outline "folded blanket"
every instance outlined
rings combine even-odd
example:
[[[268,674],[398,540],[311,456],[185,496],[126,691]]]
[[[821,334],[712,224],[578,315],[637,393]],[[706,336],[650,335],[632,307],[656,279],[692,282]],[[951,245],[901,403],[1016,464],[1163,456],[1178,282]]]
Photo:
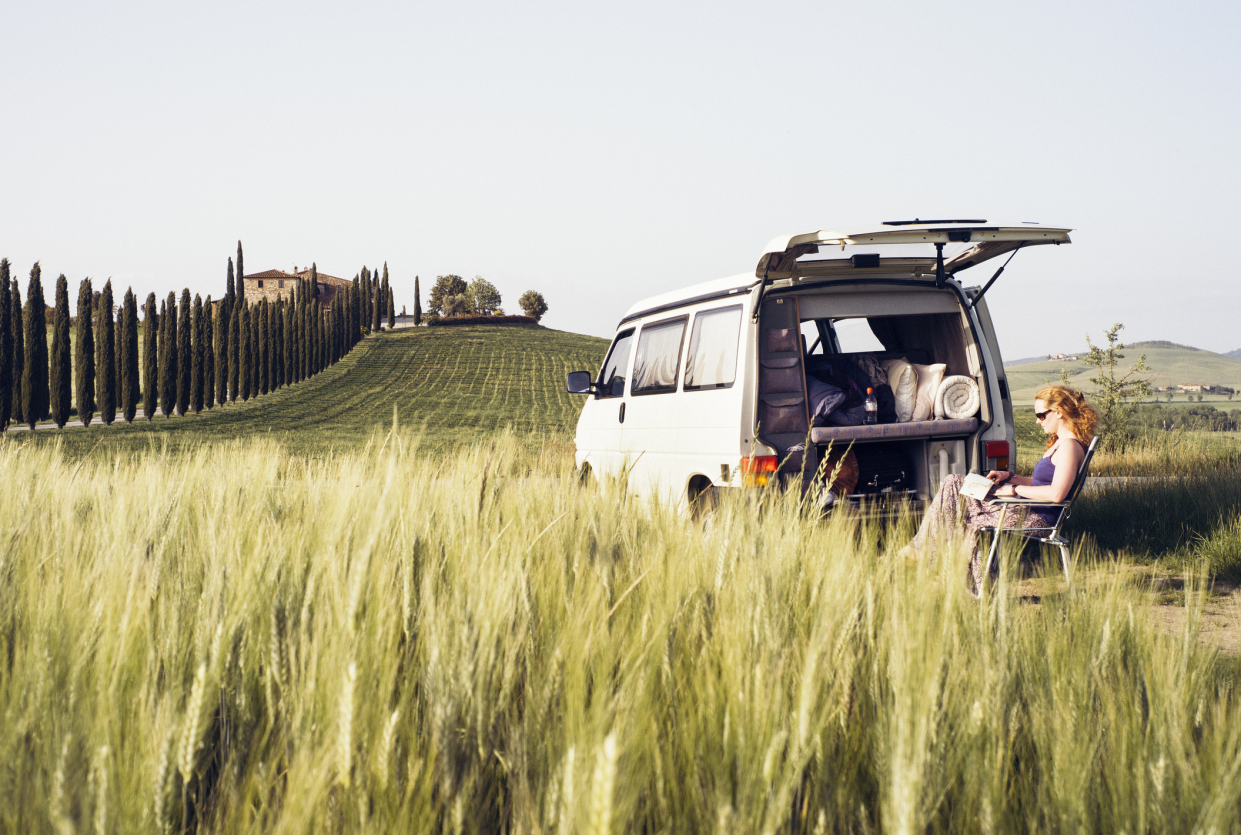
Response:
[[[965,419],[973,416],[978,412],[980,405],[980,395],[978,385],[974,379],[961,375],[947,376],[939,386],[936,394],[934,411],[936,419]]]

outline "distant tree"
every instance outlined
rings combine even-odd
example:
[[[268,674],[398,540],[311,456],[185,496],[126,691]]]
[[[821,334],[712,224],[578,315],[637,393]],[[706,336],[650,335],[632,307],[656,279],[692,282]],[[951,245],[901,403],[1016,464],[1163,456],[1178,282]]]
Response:
[[[370,300],[371,304],[371,333],[378,333],[381,326],[382,285],[377,281]]]
[[[123,413],[120,396],[123,383],[123,378],[121,365],[123,354],[123,330],[122,326],[123,312],[123,306],[117,306],[115,310],[114,323],[114,385],[113,391],[115,408]]]
[[[47,417],[49,408],[48,369],[48,357],[46,331],[46,308],[41,281],[41,266],[36,262],[30,273],[23,325],[26,354],[22,380],[22,410],[27,424],[32,431],[37,422]]]
[[[233,263],[231,256],[228,261],[226,293],[222,301],[219,313],[220,335],[215,341],[217,350],[216,363],[217,368],[216,379],[216,399],[222,404],[227,403],[230,383],[234,376],[230,370],[233,357],[229,349],[230,343],[230,331],[235,303],[235,285]]]
[[[327,365],[326,360],[327,324],[327,317],[323,315],[321,311],[316,311],[316,330],[318,334],[317,341],[316,361],[317,371],[322,371]]]
[[[528,290],[519,298],[519,304],[525,314],[538,322],[547,311],[548,307],[546,302],[541,293],[532,290]]]
[[[160,350],[160,407],[165,418],[169,418],[174,414],[177,398],[178,344],[177,333],[178,325],[175,293],[170,292],[161,310],[160,316],[162,336]]]
[[[13,324],[10,288],[10,264],[6,257],[0,260],[0,433],[7,429],[12,413],[13,387]]]
[[[259,395],[264,395],[269,392],[270,327],[267,300],[263,299],[257,307],[256,326],[258,337],[256,341],[257,375],[257,390]]]
[[[239,382],[241,400],[246,401],[256,393],[254,389],[254,337],[252,323],[254,311],[252,304],[241,302],[241,349]]]
[[[416,326],[421,324],[422,318],[422,310],[420,298],[420,289],[419,278],[416,274],[415,280],[414,297],[414,322]]]
[[[211,409],[215,404],[215,351],[217,318],[215,314],[215,306],[209,293],[204,303],[203,312],[203,325],[204,347],[203,355],[204,369],[204,408]]]
[[[72,404],[71,391],[71,380],[72,374],[70,336],[70,317],[67,279],[63,273],[57,279],[55,293],[55,313],[53,323],[53,335],[49,381],[50,385],[50,414],[58,429],[62,429],[69,419]]]
[[[386,295],[387,297],[387,316],[390,330],[395,327],[395,310],[394,295],[390,286]]]
[[[96,313],[96,343],[97,347],[96,380],[97,393],[96,398],[101,420],[107,427],[115,420],[117,400],[116,383],[116,346],[113,293],[110,278],[105,284],[101,292]]]
[[[450,317],[455,316],[463,316],[468,315],[472,312],[470,300],[467,294],[458,294],[446,298],[443,302],[443,314]]]
[[[427,311],[441,315],[446,315],[444,305],[449,298],[466,294],[469,286],[461,276],[451,274],[438,276],[430,292]]]
[[[120,400],[122,415],[127,423],[132,423],[136,415],[137,405],[141,392],[138,343],[138,314],[136,298],[130,286],[126,292],[121,309],[122,333],[120,357],[119,364],[122,370]]]
[[[74,341],[74,375],[75,400],[79,417],[84,427],[88,427],[92,421],[96,407],[95,396],[95,347],[92,310],[93,290],[91,279],[87,278],[80,282],[76,308],[76,335]]]
[[[467,295],[471,311],[475,315],[493,315],[501,306],[502,302],[501,295],[495,286],[481,276],[477,276],[470,283]]]
[[[145,305],[143,327],[143,402],[144,416],[151,422],[158,407],[159,383],[159,356],[161,348],[159,344],[160,329],[156,307],[156,296],[152,291],[147,297]]]
[[[236,281],[238,294],[244,297],[244,264],[242,243],[239,239],[237,246],[236,271]]]
[[[275,384],[277,388],[288,384],[285,375],[285,358],[287,354],[287,333],[285,327],[285,299],[279,299],[275,306],[273,326],[273,342],[275,350]]]
[[[23,309],[18,281],[14,278],[11,283],[10,298],[10,316],[12,340],[12,387],[10,403],[10,423],[15,424],[25,423],[24,401],[22,390],[25,377],[25,343]]]
[[[229,402],[236,402],[240,392],[240,362],[243,339],[241,331],[241,318],[242,310],[245,305],[244,300],[238,300],[231,312],[228,337],[229,342],[227,351],[229,378],[228,382]]]
[[[1110,446],[1123,448],[1128,435],[1128,424],[1138,407],[1136,400],[1149,396],[1151,392],[1148,380],[1141,375],[1150,371],[1146,364],[1145,354],[1127,371],[1117,376],[1117,366],[1124,357],[1122,350],[1125,346],[1118,339],[1119,330],[1123,329],[1123,324],[1117,323],[1105,332],[1108,347],[1104,349],[1093,344],[1087,334],[1089,353],[1083,359],[1086,365],[1096,369],[1096,375],[1089,380],[1098,387],[1096,395],[1096,407],[1099,413],[1099,436]]]
[[[192,359],[190,365],[189,408],[193,410],[195,414],[201,413],[204,403],[205,341],[203,315],[203,308],[201,296],[196,294],[194,300],[191,315],[192,339]]]
[[[192,392],[193,336],[192,303],[188,288],[183,288],[179,310],[177,355],[178,359],[177,370],[177,395],[176,406],[178,415],[183,416],[189,411]]]

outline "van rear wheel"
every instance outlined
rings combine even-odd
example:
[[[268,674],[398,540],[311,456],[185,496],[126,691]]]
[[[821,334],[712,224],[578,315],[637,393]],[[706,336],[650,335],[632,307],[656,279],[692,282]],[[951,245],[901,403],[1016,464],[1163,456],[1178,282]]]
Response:
[[[687,493],[691,518],[700,522],[714,510],[717,497],[715,488],[705,476],[695,476],[690,482]]]

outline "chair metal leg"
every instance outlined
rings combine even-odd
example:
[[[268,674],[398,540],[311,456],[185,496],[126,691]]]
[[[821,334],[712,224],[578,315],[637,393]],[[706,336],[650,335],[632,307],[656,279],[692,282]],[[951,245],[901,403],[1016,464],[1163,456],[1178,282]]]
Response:
[[[982,573],[981,583],[985,583],[989,577],[991,567],[995,559],[998,549],[1001,533],[1001,529],[998,528],[994,530],[986,564]]]
[[[1066,545],[1058,543],[1059,550],[1061,555],[1062,565],[1066,581],[1066,584],[1071,585],[1068,560],[1069,554]]]

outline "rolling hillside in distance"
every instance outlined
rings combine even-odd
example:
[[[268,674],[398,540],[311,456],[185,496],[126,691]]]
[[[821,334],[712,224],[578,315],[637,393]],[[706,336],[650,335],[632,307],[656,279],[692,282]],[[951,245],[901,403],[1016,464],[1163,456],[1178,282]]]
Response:
[[[478,442],[508,427],[534,444],[571,442],[583,399],[565,392],[566,373],[575,370],[598,371],[609,342],[601,338],[555,331],[537,325],[403,329],[366,338],[343,360],[310,379],[247,402],[219,406],[196,415],[115,424],[111,427],[48,429],[11,436],[22,442],[63,442],[69,452],[145,447],[150,444],[175,446],[259,435],[281,441],[291,452],[310,454],[331,448],[358,448],[391,426],[395,407],[401,426],[424,429],[424,449],[442,450],[464,442]]]
[[[1118,366],[1125,371],[1144,353],[1151,371],[1147,376],[1152,388],[1180,384],[1208,384],[1228,386],[1241,391],[1241,359],[1218,353],[1162,341],[1133,343],[1123,350],[1125,357]],[[1036,390],[1046,383],[1058,381],[1062,367],[1069,372],[1071,384],[1087,391],[1094,387],[1088,382],[1093,373],[1081,359],[1084,353],[1075,354],[1078,360],[1020,360],[1006,364],[1005,368],[1015,403],[1022,405],[1031,405]],[[1205,401],[1223,399],[1207,395]]]

